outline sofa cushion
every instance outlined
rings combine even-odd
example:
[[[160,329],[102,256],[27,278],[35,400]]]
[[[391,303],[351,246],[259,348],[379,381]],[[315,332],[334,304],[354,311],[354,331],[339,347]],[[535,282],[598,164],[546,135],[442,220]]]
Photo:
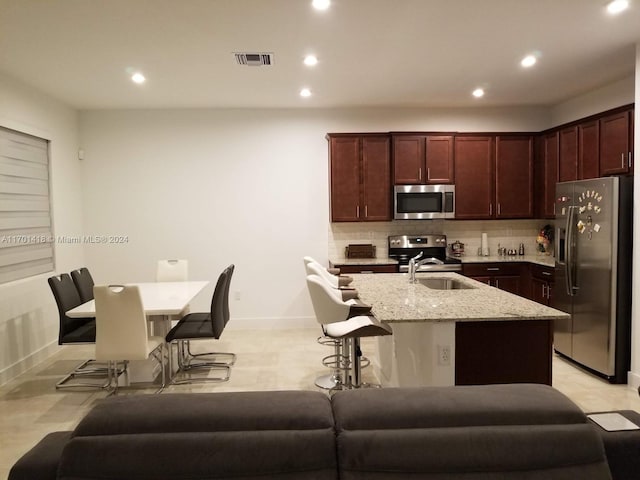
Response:
[[[62,454],[58,478],[67,480],[110,479],[118,480],[170,478],[175,479],[234,479],[269,478],[286,480],[301,479],[337,479],[334,425],[329,399],[320,392],[292,392],[246,392],[203,394],[169,394],[158,396],[133,396],[107,399],[95,407],[78,425]]]
[[[18,460],[12,467],[7,480],[55,480],[62,451],[72,432],[68,431],[61,431],[48,434]]]
[[[348,391],[335,394],[332,401],[336,421],[340,478],[344,480],[389,480],[416,478],[431,480],[535,480],[609,480],[610,476],[602,443],[579,408],[556,390],[544,385],[491,385],[466,387],[437,387]]]

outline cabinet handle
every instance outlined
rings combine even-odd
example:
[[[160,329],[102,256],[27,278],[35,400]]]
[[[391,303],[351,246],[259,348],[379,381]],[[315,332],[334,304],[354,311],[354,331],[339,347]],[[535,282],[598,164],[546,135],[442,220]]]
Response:
[[[544,271],[543,270],[542,275],[549,276],[553,275],[552,274],[552,273]]]
[[[501,269],[498,267],[489,267],[485,269],[488,271],[498,271]]]
[[[427,180],[430,180],[430,168],[427,168]]]
[[[546,295],[545,289],[546,285],[544,284],[542,284],[542,298],[547,298]]]
[[[372,270],[361,270],[360,273],[363,274],[372,274],[375,272]]]
[[[497,214],[500,215],[501,213],[501,205],[499,202],[497,205]]]
[[[422,181],[422,169],[423,168],[419,167],[419,181]]]
[[[625,168],[625,164],[624,153],[621,154],[621,160],[623,170]]]
[[[365,218],[368,218],[368,205],[365,205]]]
[[[359,205],[355,208],[357,209],[356,211],[356,215],[359,219],[360,215]]]
[[[493,213],[492,203],[490,203],[490,216],[494,214]]]

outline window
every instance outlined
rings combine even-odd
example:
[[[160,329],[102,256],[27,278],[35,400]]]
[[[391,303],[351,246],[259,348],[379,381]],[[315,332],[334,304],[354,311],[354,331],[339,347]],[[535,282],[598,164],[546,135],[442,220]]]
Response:
[[[0,284],[28,277],[53,270],[53,239],[52,235],[49,188],[48,141],[43,139],[0,127]]]

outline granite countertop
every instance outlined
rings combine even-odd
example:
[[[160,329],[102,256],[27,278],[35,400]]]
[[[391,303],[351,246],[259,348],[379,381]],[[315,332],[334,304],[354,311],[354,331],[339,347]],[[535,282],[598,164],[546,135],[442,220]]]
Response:
[[[418,273],[415,278],[443,278],[455,280],[475,288],[465,289],[443,290],[431,289],[421,283],[409,284],[408,274],[395,274],[354,274],[352,286],[356,288],[362,301],[373,306],[373,313],[381,321],[390,323],[397,322],[427,322],[484,321],[561,319],[569,318],[568,314],[474,280],[455,273]]]

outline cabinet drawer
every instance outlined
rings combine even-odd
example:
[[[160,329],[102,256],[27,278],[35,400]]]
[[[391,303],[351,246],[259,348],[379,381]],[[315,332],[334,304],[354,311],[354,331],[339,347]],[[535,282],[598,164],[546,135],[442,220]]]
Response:
[[[531,273],[532,277],[547,281],[553,282],[554,280],[555,271],[553,267],[540,265],[536,264],[531,264]]]
[[[471,264],[462,264],[464,276],[490,276],[513,275],[515,276],[520,275],[522,263],[475,263]]]
[[[359,273],[397,273],[398,269],[397,265],[342,265],[338,264],[333,266],[336,268],[339,268],[341,274]]]

